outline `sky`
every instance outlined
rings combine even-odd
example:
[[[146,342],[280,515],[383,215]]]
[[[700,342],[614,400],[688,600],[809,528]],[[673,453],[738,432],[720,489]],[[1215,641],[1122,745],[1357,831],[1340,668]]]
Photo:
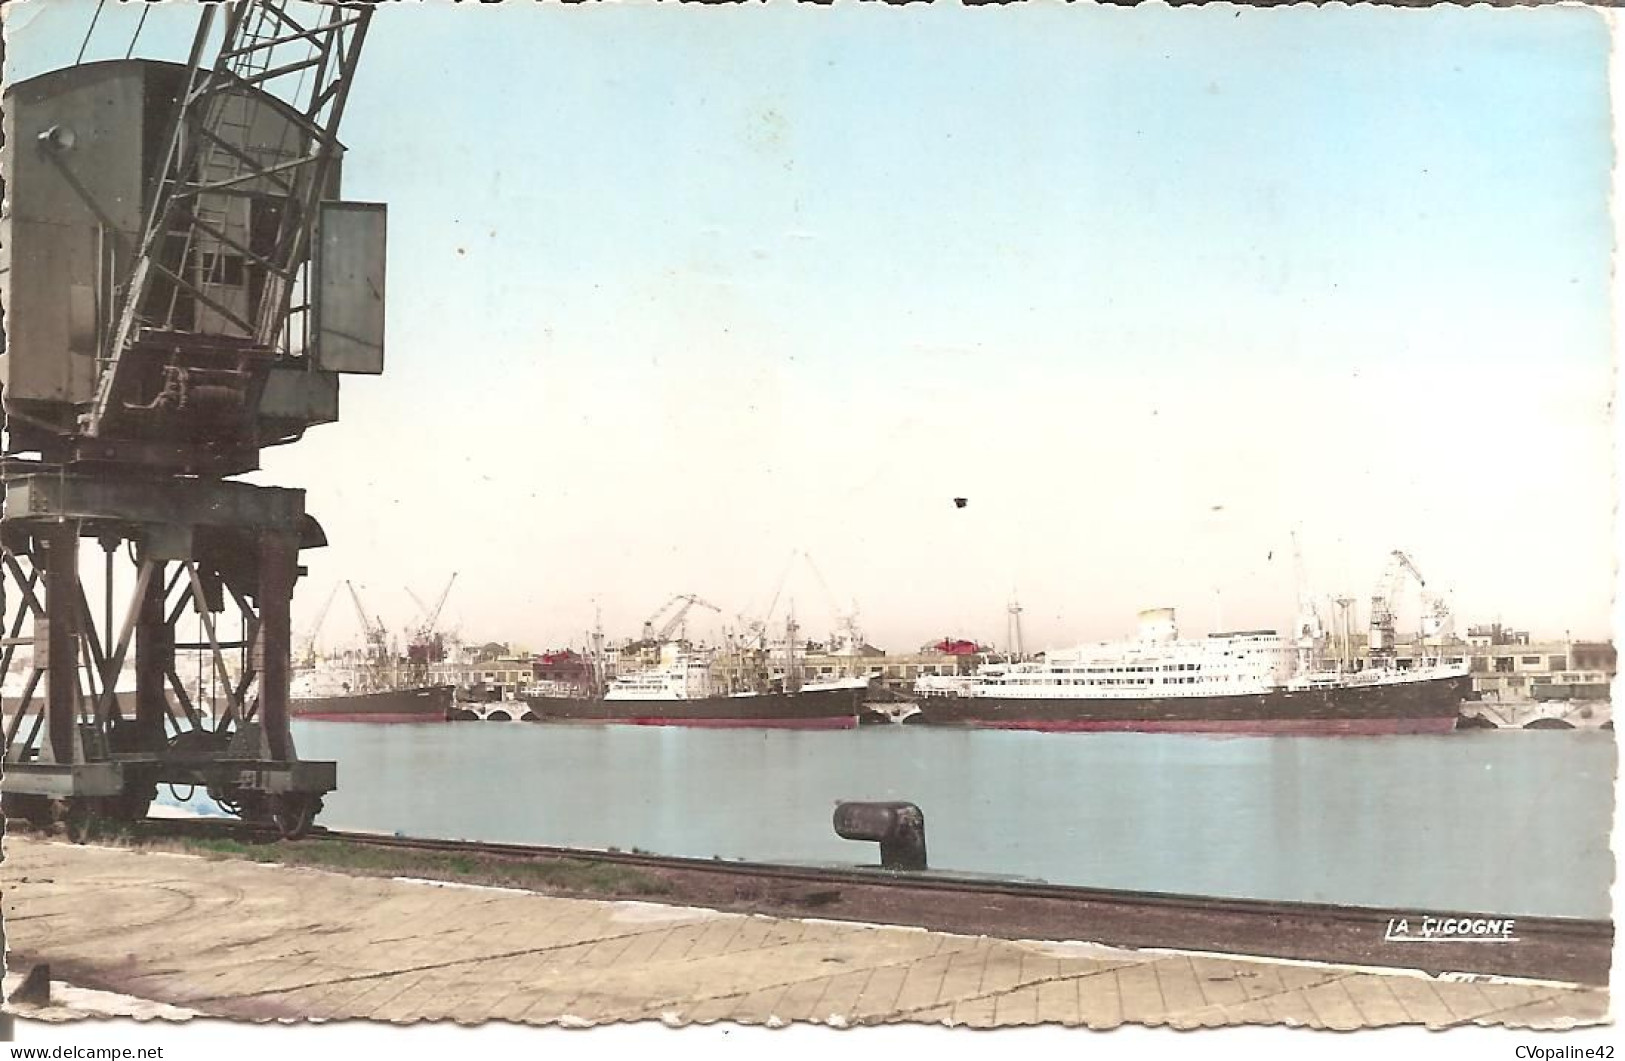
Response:
[[[443,621],[464,638],[540,649],[581,640],[598,612],[611,637],[628,636],[672,594],[695,593],[721,608],[690,624],[696,637],[789,603],[812,634],[855,606],[872,643],[901,652],[948,634],[1004,643],[1008,601],[1019,598],[1028,649],[1126,635],[1141,607],[1177,607],[1184,632],[1288,625],[1297,592],[1369,598],[1393,549],[1404,549],[1466,624],[1501,621],[1548,636],[1607,637],[1614,584],[1609,33],[1592,10],[1006,6],[426,5],[382,8],[374,19],[344,123],[346,196],[390,206],[387,372],[343,380],[341,421],[267,455],[255,481],[303,487],[332,544],[309,554],[294,619],[307,629],[334,586],[350,579],[385,622],[400,627],[457,572]],[[20,79],[74,62],[96,6],[87,0],[7,5],[7,78]],[[134,54],[184,61],[196,8],[154,5]],[[140,10],[109,4],[84,48],[86,61],[124,55]],[[356,637],[357,623],[341,598],[323,624],[324,643]]]

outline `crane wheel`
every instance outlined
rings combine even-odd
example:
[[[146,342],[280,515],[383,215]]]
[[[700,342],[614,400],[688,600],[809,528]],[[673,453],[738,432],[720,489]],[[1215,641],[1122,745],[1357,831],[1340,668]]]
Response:
[[[67,802],[67,806],[62,818],[69,840],[76,844],[83,844],[97,834],[103,815],[101,801],[92,797],[71,797]]]
[[[307,836],[323,803],[318,796],[300,793],[290,793],[273,798],[271,817],[280,837],[285,840],[298,840]]]

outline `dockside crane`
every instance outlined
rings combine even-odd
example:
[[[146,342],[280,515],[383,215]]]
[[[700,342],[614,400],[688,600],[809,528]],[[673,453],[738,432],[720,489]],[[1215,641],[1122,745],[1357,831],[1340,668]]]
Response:
[[[435,631],[436,625],[444,607],[456,578],[457,574],[453,572],[423,624],[421,630],[423,636],[431,636]]]
[[[799,550],[793,550],[788,558],[776,584],[774,591],[766,609],[758,616],[739,613],[736,617],[740,626],[740,633],[734,640],[741,651],[748,648],[761,652],[766,652],[768,639],[767,635],[768,623],[775,611],[787,580],[799,554]]]
[[[372,660],[380,662],[387,660],[389,656],[387,632],[381,621],[375,618],[370,620],[357,590],[348,579],[345,583],[367,646],[367,654]]]
[[[1373,662],[1394,660],[1396,652],[1396,618],[1394,603],[1400,590],[1407,568],[1415,569],[1403,552],[1393,549],[1383,577],[1371,596],[1368,641],[1368,653]]]
[[[801,555],[828,603],[834,623],[829,646],[831,651],[838,651],[843,644],[849,651],[856,653],[863,646],[863,635],[858,623],[859,611],[855,599],[849,610],[842,610],[811,554],[802,550]]]
[[[1299,670],[1306,673],[1316,667],[1318,654],[1322,646],[1325,633],[1319,609],[1309,592],[1301,547],[1296,530],[1291,535],[1293,574],[1297,608],[1294,630],[1295,648]]]
[[[1392,661],[1397,653],[1397,626],[1396,601],[1408,577],[1416,583],[1421,599],[1421,615],[1418,639],[1421,643],[1436,642],[1448,633],[1451,620],[1449,609],[1442,597],[1427,590],[1427,580],[1416,564],[1405,552],[1396,549],[1391,552],[1384,578],[1371,598],[1369,653],[1373,660]]]
[[[657,610],[644,620],[642,625],[641,640],[645,642],[654,641],[654,624],[662,619],[671,608],[682,600],[682,595],[675,595],[663,603]]]
[[[417,607],[418,611],[408,629],[413,640],[420,640],[433,636],[436,632],[436,625],[457,576],[454,572],[431,608],[409,586],[404,589]]]
[[[403,587],[417,608],[417,612],[408,628],[415,630],[420,625],[419,620],[428,612],[429,608],[421,598],[409,587]]]
[[[64,819],[79,839],[99,820],[144,817],[159,785],[203,786],[220,806],[293,837],[305,833],[337,779],[334,763],[299,759],[291,734],[292,603],[303,551],[328,544],[299,490],[256,485],[235,478],[262,467],[262,450],[298,441],[309,427],[337,421],[340,375],[383,372],[386,209],[342,199],[340,126],[373,10],[371,3],[236,0],[203,5],[185,64],[126,57],[50,71],[6,91],[0,243],[16,268],[2,272],[6,349],[0,367],[5,440],[2,582],[17,583],[6,619],[14,641],[40,644],[25,691],[8,712],[2,787],[8,808],[42,820]],[[128,595],[121,629],[96,630],[82,603],[80,545],[90,540],[125,549]],[[206,720],[180,687],[178,653],[192,654],[224,693]],[[134,692],[117,685],[133,645]],[[87,655],[97,679],[87,700],[80,674]],[[178,636],[177,622],[195,614],[199,636]],[[0,679],[17,674],[10,651],[0,655]],[[241,642],[221,635],[229,624],[246,631]]]
[[[643,622],[642,639],[645,643],[660,643],[669,639],[672,633],[682,626],[687,615],[692,607],[697,605],[721,614],[722,610],[717,606],[693,594],[679,594],[673,596],[654,613]],[[660,621],[676,605],[676,610],[656,629],[654,624]]]
[[[339,587],[335,582],[320,608],[315,618],[311,629],[307,637],[302,657],[305,667],[314,666],[317,660],[317,641],[326,618],[336,597]]]
[[[1319,610],[1309,590],[1301,546],[1295,530],[1291,535],[1294,586],[1297,608],[1296,635],[1300,642],[1317,641],[1325,634]]]
[[[445,657],[443,636],[435,628],[457,575],[454,571],[432,607],[426,607],[408,587],[407,592],[419,606],[421,620],[409,631],[408,657],[412,664],[420,666],[441,661]]]

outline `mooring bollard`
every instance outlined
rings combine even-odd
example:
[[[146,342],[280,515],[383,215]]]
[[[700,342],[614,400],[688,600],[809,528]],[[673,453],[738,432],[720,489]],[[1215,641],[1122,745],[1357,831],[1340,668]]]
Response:
[[[841,802],[836,805],[833,820],[835,832],[843,839],[879,842],[882,868],[900,870],[925,870],[928,866],[923,812],[916,805],[906,802]]]

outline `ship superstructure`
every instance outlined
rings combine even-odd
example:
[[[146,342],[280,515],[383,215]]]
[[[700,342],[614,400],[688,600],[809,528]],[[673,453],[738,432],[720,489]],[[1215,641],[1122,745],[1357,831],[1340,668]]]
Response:
[[[646,668],[609,679],[601,696],[585,695],[560,687],[558,683],[540,683],[526,691],[527,719],[542,721],[604,722],[649,725],[786,728],[849,728],[856,725],[872,681],[868,676],[839,677],[820,681],[802,681],[792,665],[787,678],[742,685],[736,673],[721,671],[716,665],[717,650],[699,649],[685,641],[668,641],[660,646],[655,662]]]
[[[1317,670],[1299,637],[1286,637],[1273,630],[1247,630],[1181,639],[1172,608],[1142,611],[1137,638],[1049,652],[1041,660],[987,664],[970,676],[921,678],[914,689],[923,701],[919,722],[1041,729],[1104,729],[1269,732],[1398,732],[1450,730],[1471,684],[1466,665],[1426,659],[1408,667],[1380,666],[1354,670]]]

